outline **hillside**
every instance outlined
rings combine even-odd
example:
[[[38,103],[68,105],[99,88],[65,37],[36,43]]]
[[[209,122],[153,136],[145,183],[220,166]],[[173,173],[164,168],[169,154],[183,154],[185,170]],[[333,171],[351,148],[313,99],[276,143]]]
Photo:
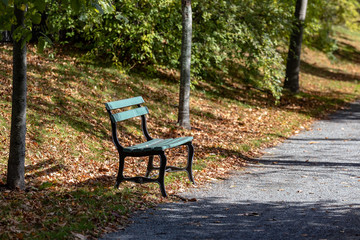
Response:
[[[178,75],[176,71],[164,70],[151,74],[140,72],[124,73],[118,69],[82,63],[76,54],[56,48],[43,55],[37,54],[34,46],[29,46],[28,63],[28,89],[26,182],[27,188],[24,193],[5,191],[0,194],[0,238],[29,238],[44,239],[50,236],[57,239],[81,236],[95,237],[126,223],[128,215],[137,209],[144,209],[164,201],[178,201],[177,193],[194,187],[183,173],[167,174],[165,181],[170,198],[162,199],[157,184],[139,185],[128,183],[122,184],[118,190],[113,189],[118,164],[117,153],[111,141],[110,122],[104,106],[104,102],[142,95],[150,111],[148,119],[150,134],[156,137],[172,137],[190,135],[194,137],[195,154],[194,163],[194,174],[197,186],[226,178],[230,171],[245,169],[247,161],[260,155],[262,149],[277,144],[289,136],[309,127],[312,121],[323,117],[360,97],[360,35],[339,29],[337,38],[340,47],[335,53],[336,60],[329,60],[328,56],[313,49],[304,49],[302,57],[301,93],[294,95],[285,94],[277,104],[269,94],[245,84],[235,75],[221,75],[221,81],[203,80],[194,85],[191,98],[191,131],[184,130],[177,127]],[[0,184],[5,184],[10,132],[11,102],[12,49],[10,45],[0,45],[0,109]],[[141,129],[130,121],[120,128],[120,136],[125,146],[141,141]],[[146,159],[140,158],[127,161],[126,170],[129,175],[145,173]],[[168,154],[171,165],[183,163],[184,148]]]

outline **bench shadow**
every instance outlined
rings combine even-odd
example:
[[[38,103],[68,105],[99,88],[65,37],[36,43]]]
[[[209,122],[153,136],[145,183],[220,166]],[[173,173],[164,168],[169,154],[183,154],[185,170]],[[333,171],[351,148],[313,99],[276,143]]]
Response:
[[[76,187],[87,187],[96,185],[100,185],[103,187],[111,187],[115,185],[116,178],[117,177],[113,175],[116,173],[117,169],[113,169],[113,174],[111,175],[104,175],[94,178],[89,179],[76,184],[75,183]]]

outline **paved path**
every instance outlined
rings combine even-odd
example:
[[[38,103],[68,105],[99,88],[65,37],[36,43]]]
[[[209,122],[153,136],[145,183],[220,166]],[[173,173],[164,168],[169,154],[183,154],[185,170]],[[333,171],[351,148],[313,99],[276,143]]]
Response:
[[[329,120],[319,121],[312,126],[313,130],[304,132],[292,137],[278,147],[267,150],[267,154],[249,166],[246,172],[237,173],[227,180],[212,184],[206,188],[193,191],[182,195],[191,198],[197,198],[197,202],[178,203],[161,205],[157,208],[134,215],[134,223],[124,230],[117,233],[107,235],[105,239],[239,239],[360,239],[360,102],[351,105],[349,110],[339,112],[331,116]]]

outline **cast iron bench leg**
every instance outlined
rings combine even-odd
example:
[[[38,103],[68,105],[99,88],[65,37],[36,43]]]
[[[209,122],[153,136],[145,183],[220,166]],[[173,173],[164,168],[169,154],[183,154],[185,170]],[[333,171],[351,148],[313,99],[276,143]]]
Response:
[[[160,189],[163,197],[167,197],[166,191],[165,189],[164,178],[165,172],[167,161],[167,159],[164,153],[162,153],[158,156],[160,156],[160,166],[159,175],[157,180],[160,186]]]
[[[149,156],[149,159],[146,172],[145,177],[149,177],[149,176],[151,172],[154,168],[153,163],[154,155],[150,155],[152,156]]]
[[[124,155],[120,155],[119,158],[119,167],[116,183],[115,188],[119,188],[120,183],[124,180],[123,172],[124,168],[124,163],[125,157]]]
[[[188,148],[188,159],[186,169],[189,179],[194,185],[195,183],[192,172],[192,167],[194,152],[194,148],[191,142],[187,144]]]

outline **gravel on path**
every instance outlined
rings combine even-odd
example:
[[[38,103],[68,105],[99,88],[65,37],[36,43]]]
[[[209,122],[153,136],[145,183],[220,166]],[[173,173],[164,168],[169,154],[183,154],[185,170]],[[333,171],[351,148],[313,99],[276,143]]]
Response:
[[[264,156],[251,162],[246,171],[234,173],[229,179],[213,183],[206,187],[181,194],[187,198],[196,198],[197,202],[163,204],[154,209],[138,213],[131,219],[135,222],[124,230],[106,235],[103,239],[212,239],[356,239],[360,238],[360,101],[350,105],[348,109],[340,111],[330,116],[328,120],[319,121],[313,124],[312,130],[303,132],[290,138],[275,148],[267,149]]]

